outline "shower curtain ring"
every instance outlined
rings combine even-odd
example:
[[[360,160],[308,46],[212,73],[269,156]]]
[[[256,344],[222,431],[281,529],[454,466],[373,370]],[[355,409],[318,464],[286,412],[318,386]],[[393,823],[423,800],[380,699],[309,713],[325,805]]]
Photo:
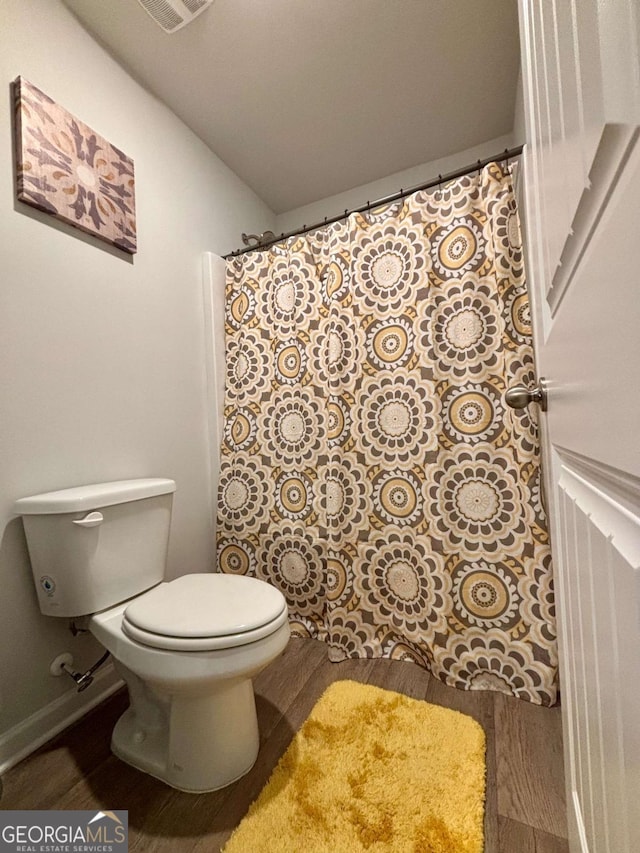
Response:
[[[477,160],[478,172],[478,177],[480,177],[481,170],[482,166],[481,161],[480,159]]]
[[[442,189],[442,176],[440,173],[438,176],[438,184],[439,190],[441,193]]]

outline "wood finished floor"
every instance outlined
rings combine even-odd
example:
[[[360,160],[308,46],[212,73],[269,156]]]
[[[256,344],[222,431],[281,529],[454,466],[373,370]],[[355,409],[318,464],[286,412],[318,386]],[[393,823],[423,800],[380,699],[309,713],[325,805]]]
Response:
[[[178,792],[122,763],[109,752],[110,732],[128,702],[123,690],[4,775],[0,795],[0,809],[129,809],[130,851],[162,853],[214,853],[220,849],[266,782],[274,766],[326,687],[335,680],[348,679],[369,683],[469,714],[481,723],[487,735],[487,793],[485,823],[485,853],[567,853],[560,710],[543,708],[494,693],[459,691],[446,686],[415,665],[389,660],[351,660],[336,664],[328,662],[326,645],[316,641],[292,639],[285,653],[254,680],[261,739],[260,754],[251,772],[234,784],[211,794],[191,795]],[[304,853],[305,845],[302,838],[299,850],[289,853]]]

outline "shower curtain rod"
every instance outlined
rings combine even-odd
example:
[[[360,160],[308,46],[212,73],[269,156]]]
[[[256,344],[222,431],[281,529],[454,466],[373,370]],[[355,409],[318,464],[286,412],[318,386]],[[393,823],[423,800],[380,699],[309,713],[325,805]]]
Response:
[[[344,212],[330,218],[325,217],[323,221],[287,232],[266,241],[254,244],[243,249],[239,249],[222,256],[225,260],[242,255],[250,251],[261,250],[284,240],[313,231],[346,218],[353,213],[361,213],[404,198],[416,192],[431,188],[480,170],[491,163],[507,161],[516,158],[522,153],[523,145],[509,149],[505,149],[503,153],[497,156],[489,157],[444,175],[439,174],[436,178],[424,183],[405,190],[401,188],[397,193],[365,204],[360,207],[351,209],[345,209]]]

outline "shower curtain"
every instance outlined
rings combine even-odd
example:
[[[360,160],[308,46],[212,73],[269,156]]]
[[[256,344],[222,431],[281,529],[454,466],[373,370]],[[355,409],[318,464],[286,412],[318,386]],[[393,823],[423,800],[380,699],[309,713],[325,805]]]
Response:
[[[494,163],[478,173],[278,244],[229,259],[227,278],[225,427],[221,458],[217,552],[220,571],[257,576],[279,587],[288,601],[293,632],[328,642],[330,658],[383,657],[415,661],[449,685],[465,689],[494,689],[549,706],[556,700],[557,657],[552,572],[542,495],[535,411],[505,408],[504,393],[509,384],[534,382],[529,311],[517,214],[509,172]]]

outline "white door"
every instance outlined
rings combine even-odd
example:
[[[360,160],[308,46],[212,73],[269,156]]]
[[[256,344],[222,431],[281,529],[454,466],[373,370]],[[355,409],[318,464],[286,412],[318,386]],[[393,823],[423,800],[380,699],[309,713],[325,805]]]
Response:
[[[637,853],[640,849],[640,140],[639,0],[519,0],[527,136],[520,192],[532,305],[538,373],[548,381],[548,412],[540,417],[554,558],[560,653],[570,847],[573,852]]]

